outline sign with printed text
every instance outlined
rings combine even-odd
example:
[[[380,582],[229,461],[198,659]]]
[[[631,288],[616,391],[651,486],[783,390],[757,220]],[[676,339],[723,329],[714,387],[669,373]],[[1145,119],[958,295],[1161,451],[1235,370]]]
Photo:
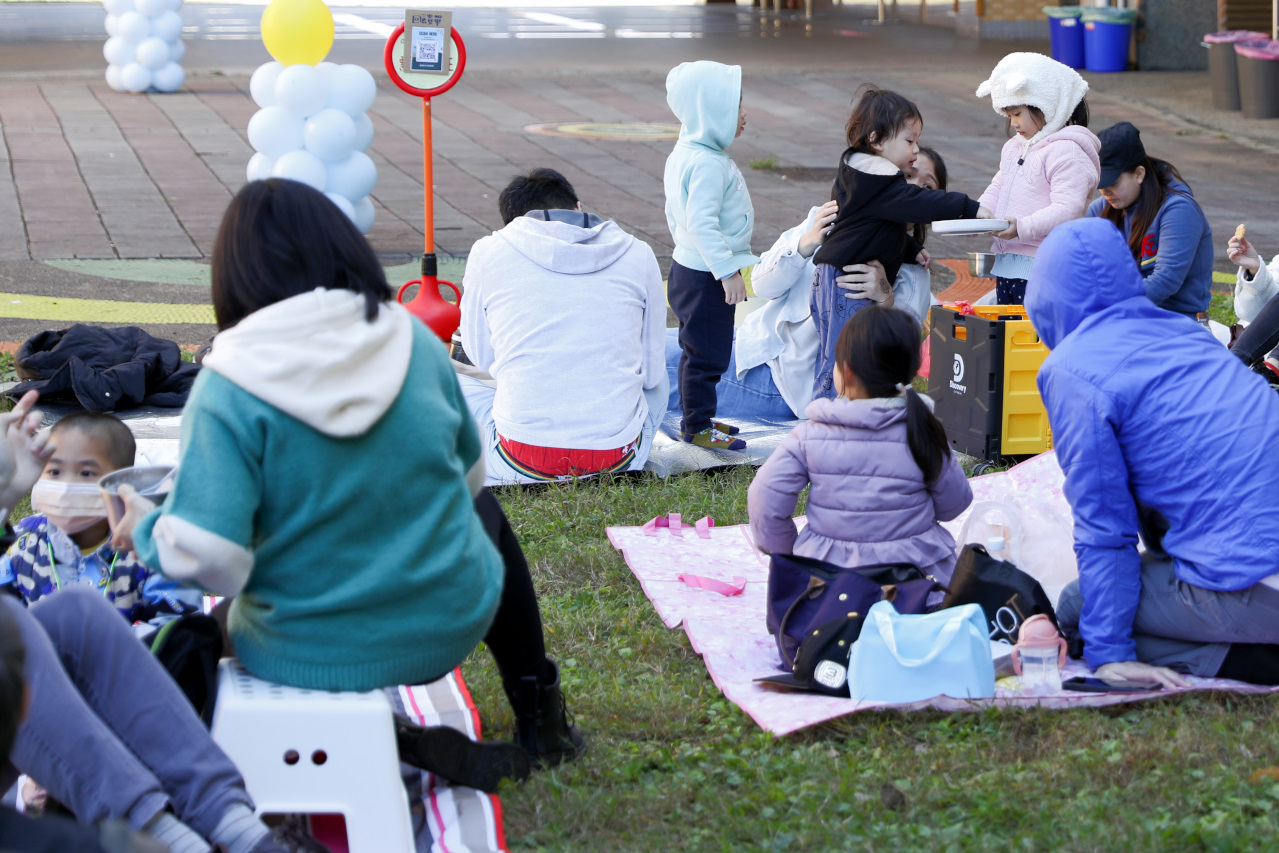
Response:
[[[405,39],[408,50],[402,55],[401,70],[407,73],[448,74],[450,70],[451,38],[451,11],[407,10],[405,20]]]

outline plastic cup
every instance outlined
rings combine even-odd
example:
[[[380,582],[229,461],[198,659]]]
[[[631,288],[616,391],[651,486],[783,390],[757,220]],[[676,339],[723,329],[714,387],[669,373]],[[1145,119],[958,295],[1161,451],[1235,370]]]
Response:
[[[1024,694],[1041,696],[1054,695],[1061,692],[1062,686],[1058,665],[1059,657],[1059,646],[1049,647],[1019,647],[1018,654],[1020,659],[1021,671],[1020,681]]]
[[[173,466],[137,466],[117,470],[106,475],[97,482],[106,506],[109,525],[113,532],[126,511],[126,506],[119,494],[119,487],[124,484],[132,486],[139,494],[158,506],[171,490]]]

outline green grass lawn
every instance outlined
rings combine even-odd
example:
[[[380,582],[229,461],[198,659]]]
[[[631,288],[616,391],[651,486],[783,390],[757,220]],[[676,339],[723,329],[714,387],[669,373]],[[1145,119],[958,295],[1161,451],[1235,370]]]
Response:
[[[682,631],[665,629],[603,531],[610,525],[635,525],[673,510],[690,520],[711,514],[721,526],[746,522],[746,494],[753,468],[661,479],[645,476],[499,492],[534,570],[550,653],[562,666],[568,704],[591,746],[581,760],[501,791],[511,849],[569,851],[1085,850],[1279,850],[1279,773],[1249,782],[1254,772],[1279,764],[1279,731],[1276,699],[1220,694],[1173,698],[1105,709],[1064,711],[1010,710],[969,713],[863,713],[780,739],[766,734],[718,692]],[[490,738],[508,732],[513,722],[490,656],[480,649],[464,667]],[[1229,296],[1214,295],[1213,317],[1228,323]]]
[[[631,851],[708,850],[1258,850],[1279,848],[1279,783],[1247,781],[1255,771],[1279,763],[1279,734],[1275,699],[1221,694],[1174,698],[1106,709],[1063,711],[1009,710],[968,713],[863,713],[780,739],[764,733],[717,690],[683,632],[664,628],[620,556],[606,541],[605,526],[641,524],[655,515],[677,510],[690,520],[709,514],[720,524],[743,524],[751,468],[661,480],[649,477],[500,492],[501,498],[530,560],[540,597],[550,655],[562,664],[568,705],[591,743],[582,760],[502,791],[508,838],[513,849]],[[481,650],[464,667],[491,738],[513,724],[491,658]]]

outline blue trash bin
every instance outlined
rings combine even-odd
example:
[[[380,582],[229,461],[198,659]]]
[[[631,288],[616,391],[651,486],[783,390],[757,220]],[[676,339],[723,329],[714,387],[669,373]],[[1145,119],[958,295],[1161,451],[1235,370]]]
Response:
[[[1053,59],[1075,69],[1085,68],[1084,28],[1080,20],[1083,9],[1078,6],[1048,6],[1043,8],[1044,14],[1048,16],[1050,25],[1051,54]]]
[[[1120,72],[1127,71],[1133,24],[1136,18],[1136,10],[1100,7],[1084,9],[1081,16],[1084,28],[1085,69],[1093,72]]]

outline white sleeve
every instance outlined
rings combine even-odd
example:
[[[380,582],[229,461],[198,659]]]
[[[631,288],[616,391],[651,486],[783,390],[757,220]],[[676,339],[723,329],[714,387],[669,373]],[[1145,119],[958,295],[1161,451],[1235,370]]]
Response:
[[[783,297],[797,284],[811,286],[813,266],[811,259],[801,256],[798,249],[799,239],[811,228],[819,208],[813,207],[804,222],[782,233],[772,247],[761,256],[761,261],[752,269],[751,280],[752,290],[756,296],[768,299]]]
[[[493,351],[483,304],[481,259],[484,254],[480,240],[471,252],[463,278],[463,293],[461,303],[461,329],[463,350],[475,366],[490,374],[495,355]]]
[[[1251,322],[1264,305],[1272,298],[1279,294],[1279,255],[1275,255],[1269,266],[1261,265],[1252,280],[1248,280],[1242,267],[1238,270],[1234,295],[1234,310],[1239,320],[1246,323]]]
[[[922,325],[926,321],[931,300],[931,275],[928,269],[918,264],[903,264],[893,285],[894,297],[894,306],[912,315]]]
[[[166,513],[155,522],[153,536],[163,574],[173,580],[193,585],[221,596],[236,596],[247,583],[254,564],[254,554],[238,544],[174,515]]]

